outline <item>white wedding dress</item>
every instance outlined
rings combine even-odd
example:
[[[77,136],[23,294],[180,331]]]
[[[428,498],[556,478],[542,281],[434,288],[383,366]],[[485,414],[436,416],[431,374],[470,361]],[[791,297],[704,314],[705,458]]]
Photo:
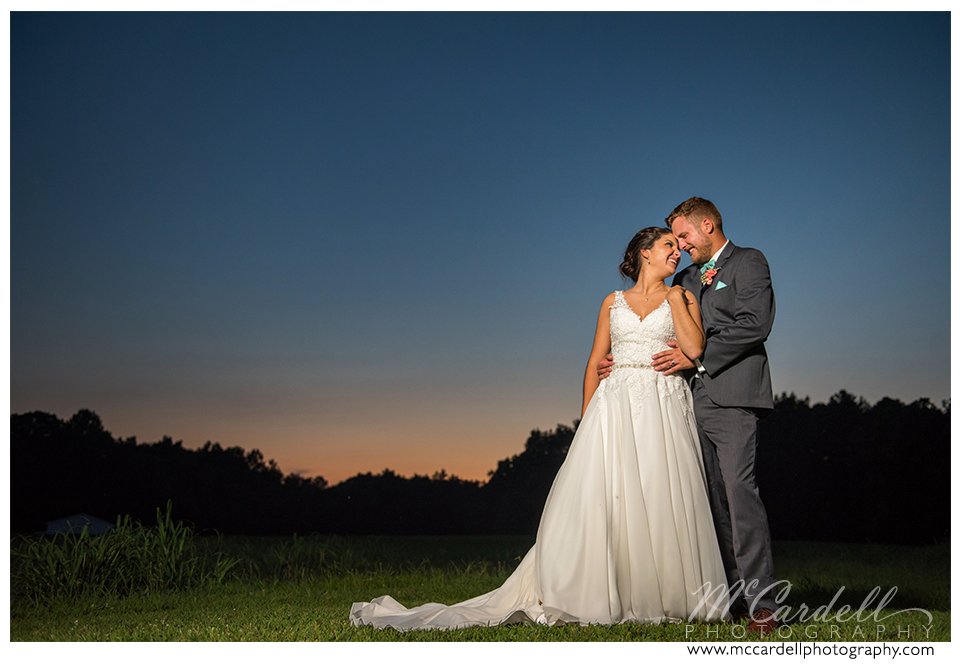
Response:
[[[447,629],[524,622],[546,623],[613,624],[631,621],[654,623],[684,620],[714,621],[729,617],[726,580],[712,520],[689,386],[680,375],[666,376],[651,369],[651,357],[675,337],[670,305],[665,301],[642,321],[618,290],[609,312],[614,370],[600,385],[591,399],[547,497],[534,544],[500,588],[455,604],[429,603],[408,609],[388,595],[351,605],[351,624],[399,629]]]

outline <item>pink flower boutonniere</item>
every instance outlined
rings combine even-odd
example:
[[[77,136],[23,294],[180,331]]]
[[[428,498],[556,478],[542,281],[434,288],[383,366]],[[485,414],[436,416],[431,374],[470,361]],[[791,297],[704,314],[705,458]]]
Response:
[[[714,277],[717,273],[717,268],[710,268],[704,272],[701,276],[701,284],[706,285],[711,285]]]

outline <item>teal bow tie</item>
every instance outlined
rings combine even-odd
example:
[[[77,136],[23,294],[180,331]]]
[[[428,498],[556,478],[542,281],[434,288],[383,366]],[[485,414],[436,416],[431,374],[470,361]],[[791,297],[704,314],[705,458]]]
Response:
[[[703,275],[707,271],[715,267],[715,260],[711,259],[711,260],[700,267],[700,274]]]

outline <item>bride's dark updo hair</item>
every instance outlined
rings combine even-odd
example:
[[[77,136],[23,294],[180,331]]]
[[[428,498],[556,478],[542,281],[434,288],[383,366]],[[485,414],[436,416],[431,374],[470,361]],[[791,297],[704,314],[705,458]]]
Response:
[[[636,282],[638,278],[642,259],[640,255],[641,250],[650,249],[661,236],[673,233],[670,228],[653,226],[642,229],[636,233],[629,243],[624,254],[624,258],[619,267],[620,274]]]

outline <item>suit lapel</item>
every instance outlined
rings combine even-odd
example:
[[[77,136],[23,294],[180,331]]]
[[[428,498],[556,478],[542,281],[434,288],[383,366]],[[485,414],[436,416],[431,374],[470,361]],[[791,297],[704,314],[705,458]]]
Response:
[[[705,283],[701,282],[700,283],[700,288],[699,292],[701,300],[708,287]]]

